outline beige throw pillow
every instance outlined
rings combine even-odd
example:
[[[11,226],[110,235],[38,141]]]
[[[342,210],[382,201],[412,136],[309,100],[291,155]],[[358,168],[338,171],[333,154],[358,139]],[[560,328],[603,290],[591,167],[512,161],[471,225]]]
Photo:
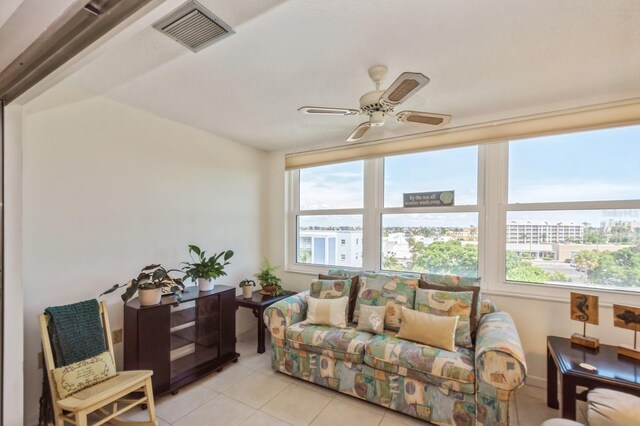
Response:
[[[308,306],[306,322],[310,324],[327,325],[340,328],[346,328],[347,308],[349,298],[345,296],[337,299],[318,299],[307,296],[307,302]]]
[[[377,306],[361,305],[357,328],[359,330],[375,333],[384,333],[385,314],[387,310],[387,306]]]
[[[115,364],[110,352],[106,351],[98,355],[63,367],[57,368],[53,370],[53,377],[60,400],[81,390],[106,380],[117,375],[116,371]]]
[[[400,329],[396,337],[451,351],[455,351],[455,332],[459,317],[455,316],[450,317],[440,316],[430,314],[416,311],[403,307],[402,310],[402,321]]]

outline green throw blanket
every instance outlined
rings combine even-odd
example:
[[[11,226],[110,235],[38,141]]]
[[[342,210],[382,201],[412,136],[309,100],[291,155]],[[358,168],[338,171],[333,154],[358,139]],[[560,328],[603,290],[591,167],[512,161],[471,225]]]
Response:
[[[55,366],[59,367],[71,364],[94,356],[106,351],[104,333],[99,310],[99,302],[95,299],[69,305],[45,308],[45,312],[50,318],[48,329],[54,358]],[[39,425],[44,426],[53,421],[53,410],[46,369],[42,368],[44,373],[42,396],[40,400],[40,414]]]

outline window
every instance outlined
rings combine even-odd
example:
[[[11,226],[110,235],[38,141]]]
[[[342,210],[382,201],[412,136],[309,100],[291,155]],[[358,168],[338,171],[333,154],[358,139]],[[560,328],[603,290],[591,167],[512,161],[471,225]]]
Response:
[[[298,189],[294,212],[296,227],[296,263],[314,265],[331,265],[355,267],[362,267],[362,260],[352,255],[351,250],[356,250],[346,243],[356,238],[362,238],[363,223],[364,161],[353,162],[303,169],[298,172]]]
[[[463,147],[426,151],[310,168],[289,172],[291,189],[290,232],[288,267],[299,267],[305,272],[326,270],[325,265],[331,265],[387,271],[429,272],[483,277],[483,284],[489,290],[520,294],[561,298],[566,296],[566,289],[579,287],[640,292],[640,126],[627,126]],[[434,197],[406,207],[405,194],[408,201],[410,197]]]
[[[640,126],[626,127],[529,139],[509,143],[509,156],[508,206],[506,216],[506,245],[505,276],[509,281],[617,288],[640,289],[640,168],[637,161],[640,156]]]
[[[425,272],[471,276],[478,276],[478,213],[427,213],[425,214],[388,214],[382,216],[382,270]]]

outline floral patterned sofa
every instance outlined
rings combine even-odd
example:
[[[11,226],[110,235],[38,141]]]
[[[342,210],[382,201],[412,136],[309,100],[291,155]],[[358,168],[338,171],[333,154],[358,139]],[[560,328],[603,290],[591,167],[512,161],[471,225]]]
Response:
[[[509,421],[509,404],[512,393],[524,383],[526,375],[526,363],[517,330],[508,313],[497,310],[489,300],[481,299],[474,342],[470,342],[469,348],[459,347],[453,352],[397,338],[394,330],[387,330],[381,335],[357,330],[352,322],[344,329],[305,323],[308,290],[275,303],[265,311],[264,321],[271,333],[272,367],[279,372],[329,388],[436,424],[449,425],[507,425]],[[418,281],[416,276],[404,275],[367,274],[360,272],[358,303],[367,295],[365,280],[384,281],[380,294],[392,297],[381,302],[392,306],[397,303],[413,309],[410,295],[397,295],[397,288],[416,289]],[[429,275],[429,279],[448,286],[479,286],[479,280],[449,275]],[[347,278],[355,273],[349,270],[330,270],[328,275]]]

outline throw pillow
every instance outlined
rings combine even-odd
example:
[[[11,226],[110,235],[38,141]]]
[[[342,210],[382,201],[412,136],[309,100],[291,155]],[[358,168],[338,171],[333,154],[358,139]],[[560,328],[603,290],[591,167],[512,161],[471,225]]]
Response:
[[[396,337],[447,350],[447,351],[455,352],[455,332],[458,321],[458,316],[448,317],[444,317],[416,311],[402,307],[402,324]]]
[[[106,351],[91,358],[57,368],[53,370],[53,377],[59,398],[63,399],[80,391],[110,378],[116,376],[116,371],[115,364],[110,352]]]
[[[444,285],[448,287],[460,287],[468,289],[477,287],[481,287],[481,277],[468,277],[448,274],[450,275],[427,273],[421,273],[421,279],[429,284]],[[476,323],[479,322],[481,314],[481,296],[479,296],[475,302],[476,306],[475,313],[476,311]]]
[[[421,279],[419,282],[419,288],[422,289],[456,292],[473,292],[471,311],[471,334],[474,336],[480,314],[478,308],[480,305],[480,287],[449,286],[441,284],[435,284],[427,282]]]
[[[468,348],[473,348],[470,328],[473,296],[473,291],[460,292],[456,291],[446,291],[423,289],[418,289],[416,293],[416,310],[418,311],[440,316],[459,317],[455,335],[455,342],[457,346]]]
[[[334,299],[342,297],[348,297],[350,293],[350,288],[352,283],[351,279],[318,279],[312,281],[310,288],[310,296],[315,298],[324,299]]]
[[[360,280],[360,288],[356,302],[353,321],[358,323],[360,306],[364,305],[377,306],[387,306],[385,318],[385,328],[395,331],[399,330],[402,312],[401,309],[405,306],[411,309],[414,307],[415,291],[418,286],[418,279],[407,278],[395,275],[391,275],[375,273],[366,273]]]
[[[341,280],[347,278],[351,279],[348,296],[349,296],[348,317],[348,321],[352,323],[355,307],[356,301],[358,293],[359,280],[359,276],[355,275],[348,277],[337,275],[331,276],[329,275],[319,274],[318,279],[321,280]]]
[[[306,300],[308,305],[306,322],[310,324],[324,325],[328,325],[339,328],[346,328],[347,324],[346,324],[348,297],[343,297],[335,299],[319,299],[307,296]]]
[[[386,310],[386,306],[374,306],[362,305],[360,308],[359,320],[356,328],[359,330],[370,332],[378,334],[384,332],[384,322]]]

